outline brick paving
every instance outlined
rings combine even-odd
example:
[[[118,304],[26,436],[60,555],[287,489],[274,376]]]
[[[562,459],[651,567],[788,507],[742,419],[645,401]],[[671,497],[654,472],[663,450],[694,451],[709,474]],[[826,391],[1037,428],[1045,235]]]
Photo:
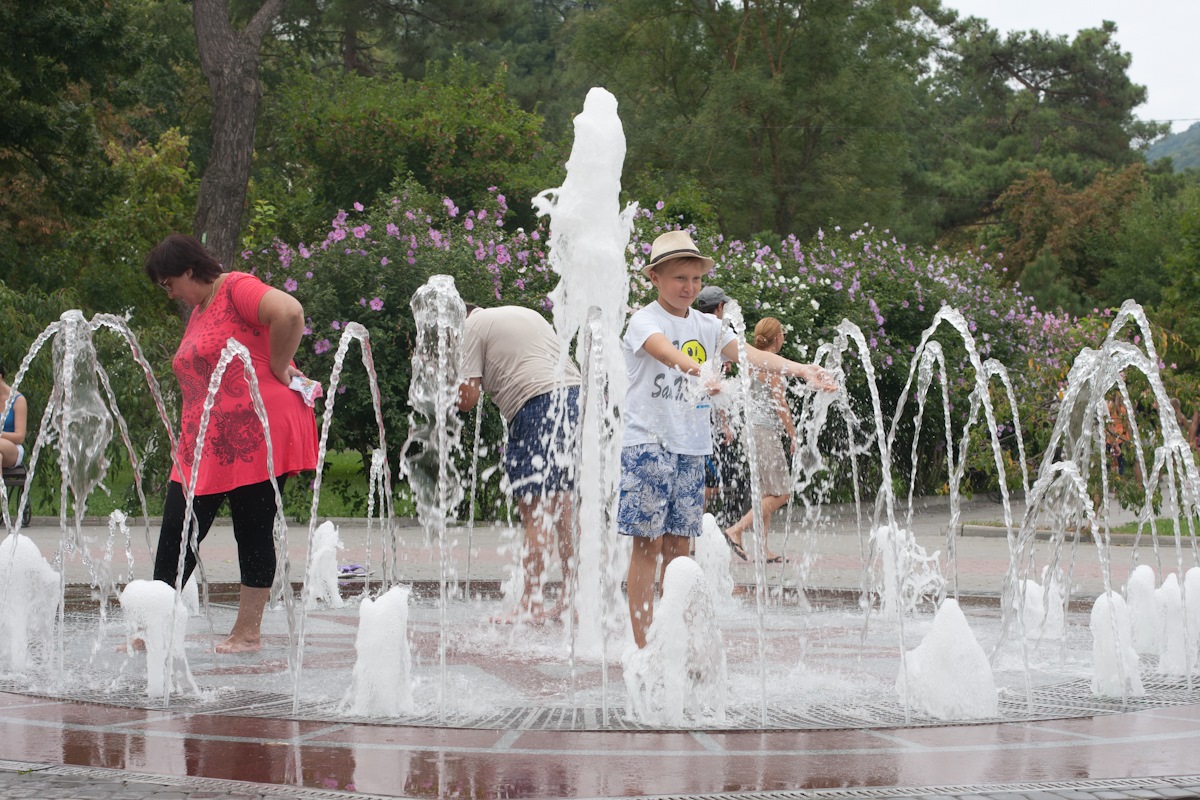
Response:
[[[876,729],[776,731],[573,731],[457,729],[243,717],[184,709],[154,710],[95,705],[20,693],[0,694],[0,798],[116,800],[429,797],[586,798],[612,797],[733,798],[991,798],[1084,800],[1200,797],[1200,703],[1070,719]],[[859,541],[845,512],[812,530],[795,530],[796,543],[808,538],[818,551],[802,578],[806,589],[853,591],[859,587]],[[963,593],[994,596],[1009,559],[1003,537],[969,536],[956,539],[958,581]],[[498,581],[513,558],[501,549],[511,532],[483,525],[471,532],[473,574],[480,581]],[[202,550],[210,581],[236,580],[235,552],[229,527],[217,525]],[[436,578],[438,563],[409,528],[399,556],[406,581]],[[928,551],[946,548],[945,509],[935,504],[916,514],[911,528]],[[1080,596],[1100,592],[1104,578],[1091,544],[1075,560],[1072,582]],[[1152,550],[1113,547],[1110,581],[1118,587],[1135,561],[1156,563]],[[365,563],[368,543],[365,525],[344,523],[342,562]],[[52,551],[60,536],[55,524],[29,530],[44,552]],[[963,515],[967,521],[999,518],[998,507],[975,503]],[[303,564],[305,526],[292,526],[292,563]],[[735,579],[744,584],[753,578],[752,566],[733,562]],[[80,565],[68,563],[68,581],[84,581]],[[466,552],[465,531],[458,530],[458,556]],[[101,545],[107,529],[89,529]],[[1169,569],[1176,557],[1166,551],[1162,558]]]

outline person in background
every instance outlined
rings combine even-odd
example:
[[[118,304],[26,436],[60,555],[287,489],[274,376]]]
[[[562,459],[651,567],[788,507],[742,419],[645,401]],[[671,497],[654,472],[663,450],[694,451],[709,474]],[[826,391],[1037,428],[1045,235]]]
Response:
[[[23,464],[27,421],[27,401],[21,393],[16,393],[11,407],[6,414],[0,427],[0,466],[8,469]],[[7,381],[7,377],[4,365],[0,362],[0,413],[4,413],[4,409],[13,396],[13,392]]]
[[[557,619],[568,602],[573,578],[572,506],[570,497],[574,484],[572,452],[578,420],[580,372],[571,360],[562,356],[559,340],[552,326],[537,311],[513,305],[484,309],[468,303],[463,345],[464,351],[462,381],[459,388],[459,410],[465,412],[475,407],[482,391],[489,392],[508,425],[508,439],[504,457],[504,467],[524,528],[523,564],[524,588],[514,614],[494,618],[497,623],[530,622],[538,625],[548,619]],[[545,550],[556,537],[562,565],[563,590],[549,615],[544,606]]]
[[[228,638],[216,646],[218,652],[231,653],[260,651],[262,618],[276,573],[274,529],[278,507],[271,478],[275,476],[281,492],[285,477],[316,468],[318,442],[314,411],[293,387],[293,378],[304,378],[292,361],[303,334],[305,319],[302,304],[289,294],[266,285],[255,276],[240,272],[225,272],[197,239],[174,233],[153,248],[145,261],[145,274],[171,296],[192,309],[172,366],[181,390],[181,431],[167,493],[155,562],[154,578],[176,586],[186,509],[185,487],[195,476],[194,518],[198,542],[205,538],[219,510],[227,500],[237,545],[241,584],[238,614]],[[270,428],[273,473],[268,471],[266,439],[262,423],[254,409],[243,363],[238,357],[230,362],[215,396],[200,462],[194,464],[195,444],[211,378],[227,339],[232,337],[249,349]],[[197,552],[189,544],[183,565],[182,586],[196,567]]]
[[[754,445],[754,462],[752,466],[757,475],[762,508],[763,530],[762,545],[767,563],[780,563],[783,557],[770,552],[767,543],[771,520],[774,513],[788,502],[792,486],[790,461],[785,454],[781,442],[785,437],[791,447],[795,439],[795,426],[787,400],[787,385],[782,373],[755,367],[751,370],[750,405],[747,411],[748,431]],[[758,322],[754,330],[754,347],[765,352],[778,354],[784,343],[784,333],[780,320],[767,316]],[[744,558],[743,534],[753,525],[754,513],[752,509],[725,532],[735,552]]]
[[[1178,398],[1172,398],[1171,403],[1178,424],[1186,442],[1194,449],[1197,445],[1197,436],[1200,431],[1200,406],[1195,410],[1190,418],[1183,413],[1181,403]]]
[[[743,509],[748,506],[749,495],[742,476],[745,459],[727,412],[719,408],[714,413],[713,438],[713,453],[705,458],[705,511],[710,510],[722,520],[740,517]],[[723,316],[728,297],[721,287],[710,285],[704,287],[697,296],[695,304],[697,310],[723,320]],[[730,542],[730,546],[741,558],[745,555]],[[722,362],[723,369],[727,372],[731,362]]]

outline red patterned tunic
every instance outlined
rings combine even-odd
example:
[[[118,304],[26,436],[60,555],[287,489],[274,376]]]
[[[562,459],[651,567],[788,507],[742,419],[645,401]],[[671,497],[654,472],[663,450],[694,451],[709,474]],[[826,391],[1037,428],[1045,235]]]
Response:
[[[173,361],[173,369],[181,387],[182,405],[178,466],[173,469],[171,479],[182,483],[186,492],[195,453],[195,442],[210,380],[228,338],[234,338],[249,349],[269,421],[274,471],[278,477],[316,468],[318,439],[314,411],[305,405],[299,393],[280,383],[271,372],[268,328],[258,322],[258,303],[271,288],[250,274],[230,272],[205,310],[195,307]],[[254,409],[242,360],[235,357],[228,365],[214,403],[206,434],[196,489],[198,495],[213,494],[268,480],[266,443],[262,426]]]

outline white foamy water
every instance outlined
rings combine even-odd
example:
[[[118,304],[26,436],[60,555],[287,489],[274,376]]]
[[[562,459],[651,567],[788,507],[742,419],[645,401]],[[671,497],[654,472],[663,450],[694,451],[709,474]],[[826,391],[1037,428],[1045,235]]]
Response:
[[[532,202],[538,214],[550,217],[548,264],[562,278],[549,296],[564,360],[575,342],[583,378],[581,389],[581,428],[575,453],[578,482],[576,514],[582,530],[575,553],[577,565],[575,605],[579,613],[574,645],[580,653],[603,656],[608,629],[629,626],[620,584],[627,564],[629,544],[615,532],[615,517],[620,458],[621,420],[617,410],[623,402],[627,380],[620,345],[629,294],[628,248],[637,204],[620,207],[621,175],[627,146],[614,95],[602,88],[592,88],[586,96],[582,112],[573,119],[574,139],[562,186],[540,193]]]
[[[1065,594],[1060,574],[1050,575],[1048,568],[1043,570],[1044,585],[1031,579],[1021,581],[1022,594],[1013,600],[1018,605],[1013,609],[1020,612],[1025,638],[1033,640],[1047,639],[1057,640],[1062,638],[1065,624],[1064,611]],[[1023,606],[1019,605],[1023,597]]]
[[[941,720],[962,720],[992,718],[999,714],[997,691],[990,663],[957,602],[948,598],[942,602],[934,618],[932,626],[919,645],[907,654],[895,683],[902,700],[906,691],[911,709]]]
[[[871,532],[872,546],[882,564],[881,583],[876,588],[881,601],[881,614],[886,617],[911,614],[922,603],[936,604],[945,591],[946,585],[940,570],[939,551],[930,554],[917,542],[911,531],[892,525],[874,528]]]
[[[341,709],[352,716],[393,717],[413,711],[412,670],[408,639],[408,608],[410,589],[397,585],[375,600],[363,599],[359,608],[359,626],[355,642],[356,657],[351,684],[342,700]]]
[[[1131,621],[1134,648],[1139,655],[1147,655],[1158,654],[1157,626],[1157,612],[1154,598],[1157,582],[1155,571],[1150,565],[1140,564],[1130,574],[1126,583],[1125,595]]]
[[[730,558],[731,550],[715,517],[707,513],[703,515],[702,535],[695,540],[695,559],[701,568],[709,586],[714,605],[718,609],[729,608],[733,603],[733,591],[735,586],[730,567]]]
[[[325,521],[317,528],[312,537],[312,549],[309,558],[305,581],[305,609],[313,609],[322,604],[334,608],[341,608],[344,603],[339,590],[339,571],[337,554],[343,547],[337,528],[331,521]]]
[[[1110,592],[1097,598],[1091,611],[1090,626],[1093,636],[1093,663],[1092,692],[1101,697],[1136,697],[1144,694],[1144,689],[1138,670],[1138,660],[1131,641],[1128,606],[1120,595]]]
[[[631,718],[645,723],[681,726],[706,719],[717,722],[725,718],[727,673],[724,641],[718,625],[710,588],[701,568],[689,557],[677,557],[667,566],[662,597],[657,604],[644,648],[631,647],[622,658],[629,711]]]
[[[149,697],[158,698],[184,691],[195,693],[199,690],[194,681],[185,652],[185,643],[189,613],[174,588],[161,581],[139,579],[130,582],[121,593],[120,601],[125,623],[128,647],[132,650],[135,639],[144,643],[147,685],[146,690]],[[139,657],[131,652],[131,657]]]
[[[1176,573],[1169,573],[1154,594],[1158,648],[1158,672],[1164,675],[1186,675],[1190,663],[1185,645],[1185,634],[1182,590]]]
[[[0,544],[0,615],[0,671],[22,672],[30,666],[49,664],[51,642],[60,600],[60,576],[45,559],[34,542],[22,534],[14,533],[8,535]]]

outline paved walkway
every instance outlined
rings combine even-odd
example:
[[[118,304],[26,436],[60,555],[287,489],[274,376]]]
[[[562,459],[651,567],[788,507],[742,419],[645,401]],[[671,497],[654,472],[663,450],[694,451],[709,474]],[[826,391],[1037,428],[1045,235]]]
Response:
[[[798,553],[809,553],[807,563],[767,567],[772,578],[785,573],[809,589],[858,589],[861,585],[864,541],[852,507],[836,506],[825,509],[820,520],[805,522],[803,509],[792,509],[792,522],[784,522],[782,510],[777,516],[770,540],[771,548],[794,558]],[[959,525],[967,531],[953,540],[956,569],[947,568],[947,576],[964,594],[997,594],[1010,561],[1001,505],[987,500],[975,500],[964,503]],[[502,524],[451,528],[448,532],[448,561],[453,564],[459,579],[504,580],[515,563],[516,528]],[[438,548],[427,545],[425,532],[411,520],[399,520],[396,530],[400,579],[404,581],[437,581],[441,572]],[[93,520],[81,530],[82,541],[67,560],[67,583],[88,583],[87,561],[78,554],[86,549],[91,560],[101,561],[106,550],[114,551],[113,569],[119,576],[126,568],[121,555],[126,545],[119,532],[112,543],[106,520]],[[948,504],[942,497],[917,502],[911,521],[897,511],[897,524],[908,528],[928,553],[948,554]],[[339,553],[339,563],[369,564],[376,575],[384,545],[380,524],[368,525],[362,520],[336,520],[344,547]],[[209,583],[238,582],[237,551],[229,522],[218,520],[200,550]],[[1071,568],[1074,590],[1093,597],[1103,590],[1103,571],[1092,540],[1068,541],[1060,553],[1062,569]],[[129,543],[136,577],[148,578],[152,569],[148,540],[157,540],[158,520],[152,518],[149,532],[142,520],[130,519]],[[1132,536],[1116,536],[1111,559],[1111,581],[1119,587],[1134,564],[1135,549]],[[49,556],[64,538],[56,519],[34,518],[32,527],[23,531]],[[301,581],[307,548],[308,524],[289,523],[289,555],[293,580]],[[1165,572],[1177,569],[1173,542],[1164,540],[1157,556],[1146,538],[1135,551],[1139,563],[1163,564]],[[754,564],[732,559],[733,576],[738,583],[754,583]],[[1040,540],[1032,554],[1040,567],[1054,556],[1054,543]],[[1113,526],[1133,520],[1133,515],[1115,508],[1111,520]],[[1011,516],[1018,526],[1026,508],[1017,500],[1011,506]],[[869,529],[869,515],[860,523]],[[552,563],[551,581],[558,576]]]
[[[1014,798],[1067,800],[1200,797],[1200,703],[1114,714],[993,724],[789,731],[702,731],[458,729],[248,716],[194,708],[132,708],[0,692],[0,797],[109,799],[465,797],[548,798],[652,797],[857,798]],[[813,589],[856,590],[860,584],[860,543],[852,516],[843,510],[817,525],[796,525],[787,552],[798,553],[797,542],[815,548],[809,561],[772,568],[771,574]],[[958,583],[963,594],[995,595],[1009,561],[1004,537],[956,536]],[[482,525],[470,532],[471,571],[477,581],[501,581],[512,563],[511,529]],[[416,528],[402,530],[398,558],[405,581],[434,580],[440,567]],[[218,524],[201,549],[210,582],[237,580],[231,530]],[[379,532],[359,523],[342,523],[340,563],[367,563],[380,554]],[[933,502],[919,510],[909,527],[929,552],[947,550],[945,506]],[[1093,544],[1085,544],[1073,560],[1072,585],[1080,596],[1095,595],[1105,584]],[[1120,585],[1134,561],[1132,546],[1112,547],[1111,582]],[[26,532],[49,554],[62,538],[58,526],[42,524]],[[132,551],[136,577],[147,577],[149,564],[143,531],[135,531]],[[79,545],[98,555],[106,547],[107,527],[86,527]],[[967,522],[998,520],[1000,507],[976,501],[963,514]],[[303,564],[305,526],[292,526],[290,551],[293,564]],[[468,533],[458,528],[452,557],[464,578]],[[84,558],[67,557],[69,582],[87,582]],[[742,583],[752,580],[752,567],[734,561],[734,575]],[[280,669],[249,657],[242,670]],[[1040,566],[1054,556],[1047,542],[1035,556]],[[1158,563],[1152,548],[1138,549],[1140,562]],[[1177,564],[1176,553],[1165,551],[1162,563]],[[771,547],[783,548],[781,530]]]

